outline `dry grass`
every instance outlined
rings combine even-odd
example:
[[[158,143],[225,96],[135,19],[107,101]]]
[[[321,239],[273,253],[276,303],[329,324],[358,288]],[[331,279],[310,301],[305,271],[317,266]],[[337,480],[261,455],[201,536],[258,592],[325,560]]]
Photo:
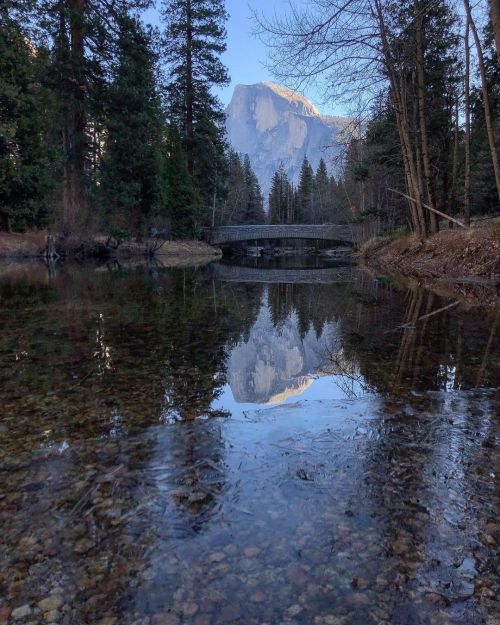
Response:
[[[221,249],[208,245],[207,243],[200,241],[166,241],[161,248],[157,250],[156,254],[159,258],[167,256],[188,258],[192,256],[204,256],[217,257],[222,255]]]
[[[0,232],[0,256],[7,257],[35,257],[41,254],[45,246],[46,232],[38,231],[40,232],[30,232],[21,234],[15,233]]]
[[[47,232],[43,231],[38,232],[14,233],[0,232],[0,257],[9,258],[31,258],[38,257],[43,253]],[[168,257],[177,258],[209,257],[213,258],[222,255],[221,250],[200,241],[167,241],[156,250],[155,256],[164,259]],[[58,249],[62,249],[69,256],[77,255],[79,248],[85,247],[89,250],[100,245],[104,250],[107,237],[100,235],[91,235],[85,239],[80,236],[75,236],[58,240]],[[143,256],[146,246],[145,242],[128,241],[120,245],[117,251],[117,256],[135,257]]]

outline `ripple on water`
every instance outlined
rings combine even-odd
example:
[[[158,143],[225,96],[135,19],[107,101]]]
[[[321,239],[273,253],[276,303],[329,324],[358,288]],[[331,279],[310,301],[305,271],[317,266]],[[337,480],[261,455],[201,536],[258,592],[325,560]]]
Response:
[[[2,285],[0,368],[0,514],[3,547],[0,553],[0,623],[82,623],[106,625],[225,625],[230,623],[304,625],[493,625],[499,587],[495,571],[499,536],[496,446],[498,438],[498,391],[493,388],[498,375],[494,322],[454,308],[420,326],[419,317],[444,305],[426,292],[401,292],[392,285],[384,287],[358,273],[345,285],[274,285],[264,290],[257,285],[215,284],[205,274],[176,272],[161,279],[142,274],[92,276],[62,274],[53,285]],[[318,381],[288,395],[306,374]],[[239,405],[230,393],[232,380],[246,401]],[[416,324],[393,332],[417,310]],[[266,403],[280,392],[278,406]]]

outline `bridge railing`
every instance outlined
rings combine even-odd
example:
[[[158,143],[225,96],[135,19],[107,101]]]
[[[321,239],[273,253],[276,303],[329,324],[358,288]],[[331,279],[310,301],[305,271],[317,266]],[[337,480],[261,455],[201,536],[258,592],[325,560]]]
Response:
[[[352,242],[353,238],[351,229],[349,225],[331,224],[264,224],[223,226],[205,229],[207,241],[218,244],[242,241],[247,241],[271,239],[293,239],[326,240]]]

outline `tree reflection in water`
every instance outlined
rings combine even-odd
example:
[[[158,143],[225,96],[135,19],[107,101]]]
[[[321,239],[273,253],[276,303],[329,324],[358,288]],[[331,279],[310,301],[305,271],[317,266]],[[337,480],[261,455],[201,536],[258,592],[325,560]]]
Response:
[[[207,625],[281,623],[289,625],[437,625],[490,623],[497,586],[494,578],[498,501],[493,463],[497,435],[498,315],[493,311],[470,309],[432,294],[416,284],[375,280],[355,268],[333,284],[258,284],[216,281],[210,269],[103,271],[61,266],[48,278],[44,269],[1,281],[0,400],[0,470],[2,474],[0,509],[4,547],[0,556],[0,619],[17,608],[15,623],[114,623],[124,625]],[[232,379],[245,378],[264,360],[260,348],[283,345],[280,355],[266,353],[265,367],[284,369],[290,353],[298,362],[291,375],[308,375],[329,356],[330,364],[317,373],[344,389],[343,395],[327,401],[310,386],[308,400],[263,409],[257,402],[243,416],[215,410]],[[266,394],[243,396],[265,401]]]

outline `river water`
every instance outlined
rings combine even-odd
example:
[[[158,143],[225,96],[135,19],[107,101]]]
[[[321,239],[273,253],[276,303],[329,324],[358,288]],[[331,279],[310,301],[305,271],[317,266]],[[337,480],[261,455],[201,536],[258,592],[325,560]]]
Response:
[[[295,265],[290,259],[285,267],[218,265],[196,268],[58,266],[49,271],[42,265],[4,267],[0,274],[0,624],[117,625],[473,625],[498,623],[498,446],[500,366],[499,311],[467,305],[430,293],[416,282],[393,281],[352,266]]]

